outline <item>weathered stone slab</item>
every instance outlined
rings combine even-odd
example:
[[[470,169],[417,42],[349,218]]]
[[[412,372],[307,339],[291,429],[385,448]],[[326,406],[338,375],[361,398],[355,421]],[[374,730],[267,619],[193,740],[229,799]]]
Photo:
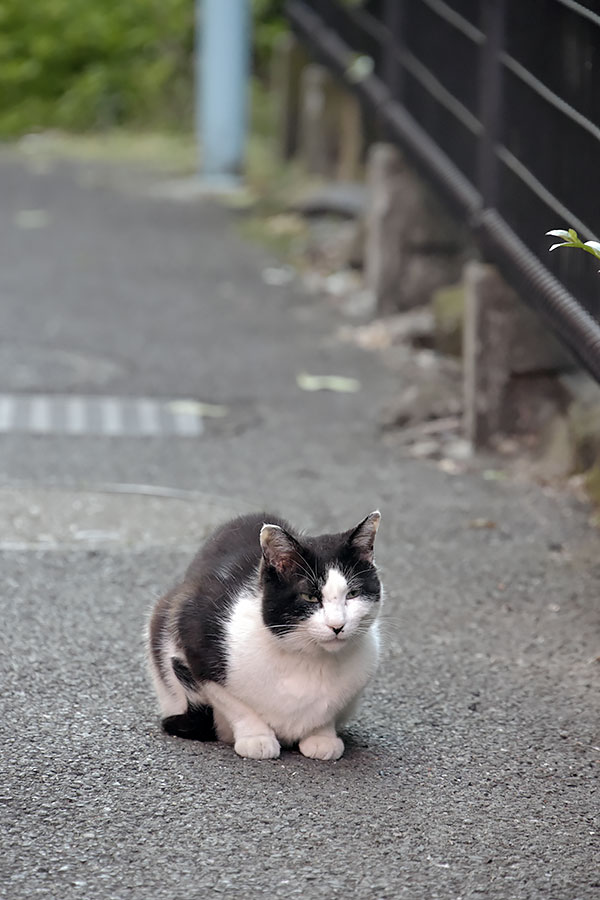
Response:
[[[536,431],[564,404],[564,390],[554,375],[574,364],[534,313],[529,310],[505,281],[496,267],[472,260],[464,269],[465,315],[463,335],[465,426],[467,437],[476,445],[487,445],[497,434]]]
[[[427,303],[435,289],[459,278],[463,262],[460,237],[430,193],[406,163],[398,148],[390,144],[374,144],[370,150],[367,163],[367,183],[369,190],[369,208],[367,216],[367,235],[365,251],[365,267],[367,284],[376,298],[379,315],[386,315]]]

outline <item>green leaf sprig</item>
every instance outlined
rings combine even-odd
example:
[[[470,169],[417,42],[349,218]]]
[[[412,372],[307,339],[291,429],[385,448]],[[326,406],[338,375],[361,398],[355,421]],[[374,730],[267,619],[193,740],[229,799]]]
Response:
[[[564,229],[552,230],[546,233],[549,236],[562,238],[562,242],[553,244],[549,249],[550,252],[558,248],[567,247],[573,247],[581,249],[600,260],[600,242],[596,241],[592,241],[582,242],[574,229],[571,228],[567,230]]]

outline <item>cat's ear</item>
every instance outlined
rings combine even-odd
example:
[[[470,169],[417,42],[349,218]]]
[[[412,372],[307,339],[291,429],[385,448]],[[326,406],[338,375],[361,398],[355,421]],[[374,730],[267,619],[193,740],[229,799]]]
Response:
[[[264,524],[260,533],[260,540],[263,556],[267,564],[281,574],[288,574],[295,569],[300,553],[299,545],[284,529],[277,525],[271,524]]]
[[[381,513],[377,510],[370,514],[355,527],[349,534],[348,543],[360,558],[372,564],[374,554],[374,543],[376,535],[380,523]]]

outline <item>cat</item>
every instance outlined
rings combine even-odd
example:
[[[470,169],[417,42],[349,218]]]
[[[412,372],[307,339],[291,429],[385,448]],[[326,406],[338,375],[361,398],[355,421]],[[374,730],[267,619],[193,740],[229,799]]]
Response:
[[[281,746],[297,746],[303,755],[320,760],[340,759],[345,747],[336,729],[348,719],[377,666],[379,642],[377,619],[382,597],[382,588],[374,561],[374,542],[381,516],[377,510],[347,532],[310,537],[295,531],[286,521],[275,515],[259,514],[239,517],[221,526],[204,544],[187,570],[183,582],[156,603],[149,626],[149,663],[162,715],[162,725],[166,733],[201,740],[219,740],[233,744],[238,756],[257,759],[278,758]]]

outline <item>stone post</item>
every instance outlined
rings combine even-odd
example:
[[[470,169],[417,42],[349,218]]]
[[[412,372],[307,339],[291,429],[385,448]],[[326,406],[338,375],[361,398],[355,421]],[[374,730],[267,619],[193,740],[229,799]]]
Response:
[[[300,86],[302,70],[307,61],[307,56],[302,46],[291,33],[284,33],[277,38],[273,50],[270,75],[271,85],[271,95],[273,99],[273,113],[278,154],[281,159],[288,160],[294,157],[298,149],[300,110]]]
[[[304,67],[301,76],[301,105],[299,142],[301,158],[308,172],[325,177],[333,177],[335,170],[336,120],[335,105],[332,101],[333,95],[333,85],[331,77],[326,68],[317,64],[310,64]]]
[[[338,97],[339,113],[339,128],[337,154],[337,176],[340,181],[352,181],[357,180],[360,174],[363,150],[364,138],[362,110],[359,102],[355,96],[347,90],[340,88]]]
[[[466,264],[464,271],[465,301],[465,318],[463,332],[464,413],[465,436],[476,446],[484,446],[489,443],[491,437],[499,433],[502,421],[504,397],[510,377],[510,343],[512,332],[512,310],[517,301],[516,296],[506,284],[495,267],[472,261]]]
[[[367,161],[367,184],[369,197],[366,227],[365,266],[365,278],[368,289],[374,294],[378,315],[390,315],[403,307],[402,296],[402,280],[406,270],[407,233],[417,199],[416,193],[406,179],[403,159],[399,150],[392,144],[377,143],[370,148]]]

